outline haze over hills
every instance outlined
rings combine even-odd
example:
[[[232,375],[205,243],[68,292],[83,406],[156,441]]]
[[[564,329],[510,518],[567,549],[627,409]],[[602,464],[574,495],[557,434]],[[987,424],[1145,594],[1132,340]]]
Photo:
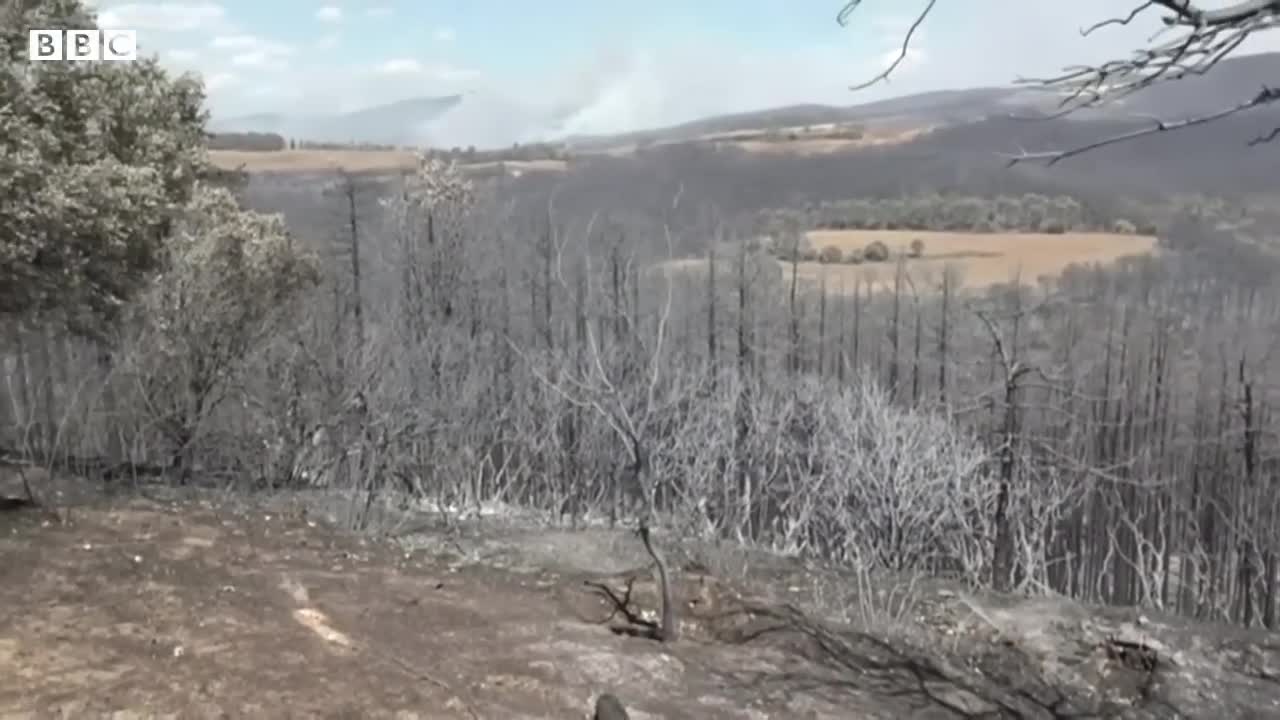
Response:
[[[801,105],[717,116],[678,125],[611,136],[587,136],[566,138],[570,143],[583,147],[624,143],[684,141],[711,134],[823,124],[893,121],[908,125],[948,126],[1055,111],[1060,97],[1031,86],[1008,86],[936,91],[887,99],[853,106]],[[1071,121],[1116,121],[1148,115],[1170,120],[1215,112],[1240,103],[1254,96],[1263,86],[1280,75],[1280,53],[1264,53],[1227,59],[1206,75],[1192,75],[1176,81],[1158,84],[1108,105],[1066,116]]]
[[[932,128],[930,132],[908,142],[856,150],[861,160],[846,171],[862,175],[877,166],[894,178],[916,178],[920,185],[955,186],[974,181],[978,172],[1004,174],[1002,154],[1067,148],[1139,128],[1153,117],[1174,121],[1221,110],[1253,97],[1266,79],[1280,76],[1280,52],[1239,57],[1223,62],[1209,74],[1161,84],[1110,105],[1058,119],[1025,119],[1056,106],[1056,96],[1024,87],[980,88],[923,93],[848,107],[800,105],[712,117],[678,125],[611,136],[567,137],[554,129],[564,127],[574,108],[561,108],[556,115],[531,120],[526,108],[493,96],[471,95],[410,100],[345,114],[312,119],[260,114],[214,125],[214,129],[271,132],[306,139],[404,144],[468,145],[448,138],[512,136],[525,140],[558,139],[581,152],[650,143],[683,143],[716,134],[847,123],[881,127]],[[1128,191],[1266,190],[1280,188],[1274,155],[1280,148],[1248,145],[1248,141],[1280,125],[1280,107],[1262,107],[1210,124],[1148,137],[1063,162],[1055,167],[1019,166],[1018,175],[1043,175],[1047,181],[1079,183]],[[831,184],[848,164],[847,148],[808,157],[790,158],[784,143],[775,143],[783,152],[736,160],[703,154],[699,162],[723,165],[744,183],[769,184],[752,177],[788,175],[787,187],[800,193],[812,176],[821,185]]]
[[[452,95],[441,97],[419,97],[345,113],[326,115],[289,115],[277,113],[265,113],[222,119],[214,119],[209,123],[211,132],[247,132],[274,133],[293,139],[321,142],[347,142],[404,145],[418,144],[430,125],[461,103],[462,95]]]

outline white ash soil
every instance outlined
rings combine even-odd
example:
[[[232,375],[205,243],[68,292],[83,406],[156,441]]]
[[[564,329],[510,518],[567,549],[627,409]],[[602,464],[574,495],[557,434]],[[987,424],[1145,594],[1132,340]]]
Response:
[[[111,497],[63,492],[60,518],[29,510],[0,513],[0,717],[113,717],[585,718],[598,692],[618,694],[634,718],[907,718],[1017,717],[1280,718],[1280,639],[1278,635],[1131,611],[1091,608],[1063,600],[978,597],[941,582],[916,584],[906,605],[891,580],[860,596],[852,578],[762,554],[705,546],[669,554],[678,568],[683,638],[668,646],[632,634],[588,581],[622,594],[630,581],[632,612],[645,619],[656,615],[656,590],[640,544],[627,531],[538,529],[522,522],[488,520],[391,539],[362,539],[332,529],[314,503],[295,500],[249,503],[160,491]],[[869,604],[890,604],[897,618],[876,627],[855,610]]]

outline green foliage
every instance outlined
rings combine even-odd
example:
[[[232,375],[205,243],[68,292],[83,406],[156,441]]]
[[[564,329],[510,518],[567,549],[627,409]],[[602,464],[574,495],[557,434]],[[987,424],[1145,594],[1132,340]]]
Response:
[[[0,297],[0,316],[59,311],[78,332],[92,333],[105,321],[110,322],[157,268],[163,242],[175,213],[189,201],[193,184],[207,169],[204,135],[203,89],[193,77],[171,79],[152,58],[132,63],[32,63],[27,60],[27,28],[83,28],[94,22],[79,0],[40,0],[0,6],[0,187]]]
[[[884,262],[889,260],[890,256],[890,252],[888,246],[884,243],[878,240],[870,243],[863,249],[863,256],[866,262]]]
[[[252,151],[264,152],[280,151],[293,146],[280,135],[275,133],[243,132],[232,132],[230,133],[216,133],[211,135],[208,140],[208,149],[215,150]]]
[[[298,295],[320,282],[318,258],[295,243],[285,230],[282,217],[241,210],[230,190],[201,183],[176,223],[166,249],[166,265],[132,307],[138,334],[129,363],[137,372],[152,418],[180,451],[185,451],[201,424],[225,396],[246,361],[264,340],[276,335],[289,319]]]
[[[156,350],[173,353],[176,347],[202,347],[202,351],[242,353],[267,317],[307,287],[320,281],[317,258],[295,243],[284,228],[282,217],[241,210],[229,190],[201,184],[176,225],[166,251],[166,268],[156,276],[141,305],[150,322],[163,331]]]
[[[1052,197],[1029,193],[1024,195],[987,197],[932,194],[879,199],[865,198],[823,203],[811,211],[780,209],[764,211],[762,221],[767,225],[786,221],[797,222],[809,229],[873,229],[972,232],[996,232],[1007,231],[1042,232],[1042,228],[1062,227],[1063,231],[1080,230],[1110,231],[1111,222],[1086,209],[1078,200],[1067,196]]]

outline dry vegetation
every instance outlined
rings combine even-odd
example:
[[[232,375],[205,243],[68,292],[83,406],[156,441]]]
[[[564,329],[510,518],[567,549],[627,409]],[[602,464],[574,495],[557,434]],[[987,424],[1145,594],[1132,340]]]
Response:
[[[464,171],[471,171],[480,172],[495,171],[500,167],[504,168],[510,174],[522,174],[528,172],[565,172],[568,168],[568,164],[565,160],[551,159],[538,159],[540,160],[516,161],[493,161],[462,164],[461,166]]]
[[[846,255],[862,249],[874,242],[884,243],[895,257],[909,253],[914,239],[923,240],[924,255],[905,260],[908,273],[917,283],[940,278],[944,270],[955,267],[959,270],[958,280],[971,289],[987,288],[1018,279],[1032,285],[1041,276],[1057,277],[1069,266],[1094,264],[1109,265],[1122,258],[1150,254],[1156,250],[1157,239],[1151,236],[1108,233],[993,233],[885,230],[819,230],[806,233],[811,247],[817,251],[834,246]],[[804,261],[798,264],[797,273],[801,281],[819,283],[825,278],[827,291],[853,293],[856,287],[887,289],[893,284],[895,262],[827,263]],[[708,262],[704,259],[685,259],[670,262],[669,266],[682,270],[705,272]],[[785,261],[779,260],[779,266],[790,267]]]
[[[750,152],[767,153],[815,154],[832,153],[861,148],[886,146],[908,143],[935,129],[931,126],[903,128],[899,127],[888,127],[880,129],[869,128],[860,138],[844,137],[837,126],[813,126],[807,130],[803,128],[784,128],[766,136],[747,139],[733,139],[707,138],[719,144],[734,146]]]
[[[697,563],[681,563],[685,643],[665,645],[629,636],[630,625],[604,593],[633,591],[624,609],[637,615],[653,615],[655,591],[633,539],[602,529],[573,532],[537,530],[497,518],[450,533],[432,529],[386,541],[349,536],[330,527],[323,497],[277,497],[253,504],[148,486],[142,494],[110,499],[70,478],[61,478],[62,522],[46,520],[37,512],[0,513],[0,620],[7,629],[0,650],[0,717],[145,717],[583,718],[596,695],[607,690],[622,699],[635,718],[730,720],[773,717],[866,718],[1003,716],[1049,720],[1070,709],[1087,716],[1159,717],[1171,708],[1195,717],[1207,706],[1242,717],[1277,702],[1275,686],[1252,676],[1279,658],[1262,640],[1228,628],[1206,634],[1174,618],[1138,619],[1123,611],[1092,612],[1064,599],[1007,602],[939,584],[919,585],[900,593],[886,576],[868,593],[868,580],[766,556],[708,550]]]
[[[242,167],[247,172],[327,172],[341,169],[351,172],[410,170],[417,166],[414,152],[406,150],[331,150],[303,149],[305,150],[255,151],[222,150],[210,152],[211,160],[220,168],[234,170]]]
[[[824,230],[807,233],[811,245],[819,250],[834,246],[846,254],[877,241],[884,243],[895,256],[908,253],[913,240],[920,239],[924,244],[923,257],[907,259],[910,274],[915,278],[939,277],[946,267],[957,267],[960,271],[959,279],[969,288],[986,288],[1019,278],[1027,284],[1042,276],[1057,277],[1069,266],[1095,264],[1110,265],[1120,258],[1148,254],[1156,249],[1157,238],[1150,236],[1107,233],[992,233],[873,230]],[[893,264],[824,265],[806,262],[798,269],[803,278],[818,279],[826,272],[829,289],[844,284],[850,292],[858,279],[882,287],[892,284]]]
[[[77,84],[58,63],[23,63],[0,75],[5,96],[0,187],[22,188],[0,212],[0,562],[0,678],[0,715],[239,717],[573,717],[604,689],[628,699],[639,718],[1269,717],[1280,704],[1280,502],[1280,416],[1275,413],[1280,270],[1261,244],[1280,224],[1235,206],[1194,203],[1160,222],[1157,253],[1142,218],[1108,214],[1069,196],[885,196],[837,185],[846,202],[805,202],[805,167],[841,163],[773,156],[758,162],[795,169],[775,194],[745,192],[738,173],[722,196],[749,195],[764,219],[737,218],[695,187],[711,152],[677,153],[644,204],[644,182],[598,183],[604,172],[646,166],[645,159],[585,166],[577,183],[492,183],[437,156],[392,179],[347,173],[255,183],[207,169],[198,78],[170,79],[145,63],[87,63]],[[778,253],[846,269],[840,242],[888,276],[895,247],[923,256],[909,263],[991,261],[995,279],[1062,272],[1035,287],[944,283],[936,294],[896,281],[889,292],[835,297],[786,280]],[[93,21],[74,0],[0,5],[0,38],[22,47],[11,27],[81,27]],[[653,530],[677,580],[656,591],[635,530]],[[665,282],[655,263],[711,246],[707,273]],[[659,594],[676,597],[681,613],[649,642]],[[619,593],[637,586],[615,616],[587,580]],[[79,122],[48,124],[47,108],[60,107]],[[895,161],[866,152],[856,171]]]
[[[933,126],[906,126],[899,124],[865,127],[828,123],[809,126],[784,127],[772,129],[747,129],[725,132],[704,134],[692,139],[666,140],[640,144],[631,142],[610,146],[602,145],[584,153],[626,157],[644,149],[687,144],[697,144],[725,148],[735,148],[754,153],[808,155],[826,154],[861,148],[909,143],[934,130]]]
[[[407,171],[417,167],[417,153],[411,150],[356,150],[305,149],[301,150],[257,151],[217,150],[209,152],[216,167],[229,170],[242,169],[250,173],[273,172],[330,172],[341,170],[354,173]],[[564,171],[568,165],[561,160],[505,161],[505,167],[509,172]],[[463,169],[481,172],[491,171],[497,167],[497,162],[462,164]]]

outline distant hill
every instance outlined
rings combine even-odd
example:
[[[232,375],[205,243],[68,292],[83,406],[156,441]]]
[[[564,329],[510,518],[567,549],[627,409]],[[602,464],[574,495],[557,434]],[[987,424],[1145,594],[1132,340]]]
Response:
[[[327,115],[290,115],[267,113],[212,120],[209,125],[210,131],[217,133],[273,133],[292,139],[319,142],[354,142],[387,145],[414,145],[422,142],[428,127],[445,113],[457,106],[463,100],[459,94],[450,96],[414,98],[346,113]]]
[[[904,124],[928,125],[969,121],[982,118],[1001,107],[1002,102],[1025,93],[1013,88],[975,88],[971,89],[939,91],[907,96],[847,107],[812,104],[798,105],[717,116],[667,127],[606,136],[580,136],[565,138],[570,146],[585,150],[627,144],[688,141],[709,135],[756,130],[766,130],[815,125],[878,121],[894,121]]]
[[[837,123],[889,123],[923,126],[945,126],[969,124],[990,118],[1034,114],[1055,109],[1058,98],[1033,86],[975,88],[929,92],[844,107],[810,104],[715,116],[673,126],[607,136],[579,136],[565,139],[571,146],[584,150],[623,145],[687,141],[713,134]],[[1124,100],[1073,115],[1071,120],[1080,122],[1109,121],[1143,115],[1171,119],[1207,113],[1240,103],[1280,76],[1280,53],[1264,53],[1227,59],[1207,74],[1155,85]]]
[[[1263,53],[1236,57],[1224,61],[1205,75],[1190,75],[1180,80],[1157,84],[1131,97],[1108,105],[1107,109],[1114,115],[1133,114],[1146,114],[1168,119],[1214,112],[1237,104],[1253,97],[1265,86],[1274,86],[1280,74],[1280,53]]]
[[[885,188],[865,186],[867,193],[905,187],[966,188],[988,177],[994,188],[1014,179],[1107,192],[1219,191],[1226,193],[1280,191],[1280,175],[1275,171],[1280,145],[1249,147],[1248,141],[1280,125],[1280,105],[1256,109],[1219,122],[1120,144],[1050,167],[1025,164],[1008,173],[999,154],[1068,148],[1141,127],[1153,115],[1171,121],[1235,105],[1257,93],[1266,80],[1280,77],[1280,52],[1239,57],[1223,62],[1209,74],[1157,85],[1111,106],[1058,119],[1025,119],[1056,104],[1055,96],[1027,88],[976,88],[919,94],[848,107],[799,105],[706,118],[675,126],[604,137],[574,137],[565,142],[576,149],[622,147],[645,142],[670,145],[672,152],[646,159],[628,155],[606,162],[610,174],[643,176],[649,164],[672,165],[654,176],[717,174],[721,168],[744,201],[772,204],[789,194],[819,197],[826,191],[846,194],[870,177],[884,178]],[[409,100],[339,115],[308,117],[262,114],[213,123],[212,131],[273,133],[303,140],[411,145],[434,136],[455,138],[451,144],[471,144],[464,131],[474,134],[476,147],[530,125],[526,108],[492,97],[454,96]],[[850,149],[797,158],[785,152],[758,155],[714,152],[710,144],[685,142],[709,135],[841,123],[933,128],[931,132],[891,146]],[[708,190],[708,199],[725,207],[737,201]],[[611,199],[590,191],[592,201],[607,204]],[[664,186],[654,191],[670,202],[670,190]],[[612,186],[602,176],[595,189]]]

